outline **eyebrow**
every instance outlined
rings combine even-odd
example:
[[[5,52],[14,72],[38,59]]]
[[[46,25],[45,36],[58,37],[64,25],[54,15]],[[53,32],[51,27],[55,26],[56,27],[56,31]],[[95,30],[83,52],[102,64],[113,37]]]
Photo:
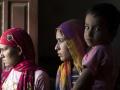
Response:
[[[86,24],[83,25],[90,25],[88,24],[84,23]]]
[[[57,40],[62,39],[66,39],[64,38],[56,38]]]
[[[1,48],[0,46],[0,50],[6,49],[8,47],[3,47]]]

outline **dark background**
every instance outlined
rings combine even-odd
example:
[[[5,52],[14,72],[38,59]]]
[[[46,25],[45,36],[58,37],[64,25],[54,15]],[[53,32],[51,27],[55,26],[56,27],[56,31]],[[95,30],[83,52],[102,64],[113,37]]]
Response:
[[[39,24],[39,43],[38,47],[39,49],[39,64],[40,66],[45,68],[50,76],[51,78],[55,79],[56,72],[59,64],[60,64],[60,61],[54,49],[55,43],[56,45],[55,32],[55,28],[62,22],[69,19],[74,18],[79,18],[81,22],[85,23],[84,22],[84,18],[86,10],[96,3],[107,2],[113,3],[119,10],[120,8],[120,0],[39,0],[38,6],[39,10],[38,12],[39,14],[38,20]],[[114,62],[118,62],[116,64],[116,67],[120,65],[120,59],[119,55],[120,51],[120,29],[116,38],[113,43],[114,50],[113,51],[113,52],[117,52],[115,54],[116,61]],[[111,13],[112,15],[112,12]]]

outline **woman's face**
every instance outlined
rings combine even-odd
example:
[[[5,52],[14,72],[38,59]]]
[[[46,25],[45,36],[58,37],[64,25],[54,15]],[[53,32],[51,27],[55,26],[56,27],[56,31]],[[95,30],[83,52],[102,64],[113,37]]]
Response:
[[[12,47],[6,45],[0,44],[0,58],[5,65],[6,67],[10,67],[14,65],[18,62],[19,55],[17,49],[16,48],[12,48]]]
[[[57,53],[61,60],[62,61],[71,59],[71,56],[67,47],[67,46],[64,35],[62,35],[64,34],[59,31],[61,30],[57,30],[56,35],[57,44],[55,45],[55,49],[57,52]]]
[[[89,47],[91,47],[95,45],[102,44],[106,43],[109,38],[109,32],[108,31],[106,22],[103,18],[97,17],[91,14],[87,14],[85,20],[85,28],[84,37],[86,42]]]

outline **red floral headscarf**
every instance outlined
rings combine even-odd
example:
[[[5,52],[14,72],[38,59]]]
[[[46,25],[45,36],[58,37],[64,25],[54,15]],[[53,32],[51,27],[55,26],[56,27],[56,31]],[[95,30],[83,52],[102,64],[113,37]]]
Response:
[[[19,81],[17,88],[17,90],[34,90],[34,74],[35,70],[40,69],[42,69],[37,67],[36,68],[35,64],[33,64],[35,59],[35,55],[32,41],[30,37],[27,33],[27,32],[20,28],[10,28],[12,29],[7,29],[2,35],[0,39],[0,44],[8,45],[8,46],[12,47],[16,47],[18,45],[20,46],[22,50],[22,54],[23,54],[25,58],[24,58],[20,60],[21,62],[14,66],[10,69],[8,70],[4,69],[2,72],[1,78],[0,89],[1,90],[3,84],[5,80],[6,80],[10,73],[12,69],[14,69],[18,71],[22,72],[22,74]]]
[[[23,54],[26,59],[34,60],[35,58],[35,54],[32,41],[30,37],[27,33],[27,32],[20,28],[9,28],[11,29],[7,29],[2,35],[0,39],[0,44],[8,45],[9,46],[14,47],[18,45],[22,48],[22,50]]]

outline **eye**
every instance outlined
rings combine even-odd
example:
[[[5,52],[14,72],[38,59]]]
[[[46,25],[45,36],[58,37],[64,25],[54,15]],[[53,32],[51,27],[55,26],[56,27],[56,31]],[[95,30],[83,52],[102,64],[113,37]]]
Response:
[[[1,52],[5,51],[6,49],[5,48],[1,48],[0,51]]]
[[[89,26],[86,25],[84,26],[86,31],[87,30],[89,29]]]
[[[97,32],[101,30],[102,29],[98,26],[94,28],[94,31]]]
[[[57,42],[64,42],[66,40],[62,38],[61,38],[57,40],[59,41]]]

